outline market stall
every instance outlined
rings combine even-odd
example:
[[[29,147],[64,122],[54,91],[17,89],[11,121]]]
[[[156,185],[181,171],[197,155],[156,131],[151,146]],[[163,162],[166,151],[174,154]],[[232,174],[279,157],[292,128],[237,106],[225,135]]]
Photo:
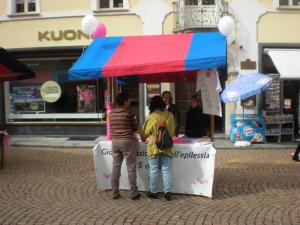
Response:
[[[69,78],[73,80],[106,78],[135,75],[139,76],[140,82],[185,82],[191,80],[195,80],[199,70],[208,70],[226,67],[227,63],[226,56],[226,38],[218,32],[204,32],[200,33],[141,36],[115,37],[96,38],[72,67],[69,71]],[[212,143],[198,141],[194,142],[177,143],[174,147],[175,153],[173,164],[174,193],[185,193],[202,195],[212,197],[212,192],[215,152]],[[100,189],[110,189],[110,180],[112,165],[111,144],[110,140],[96,145],[93,151],[97,178],[97,183]],[[140,150],[138,158],[138,185],[140,190],[148,190],[148,175],[147,168],[146,145],[140,142]],[[128,189],[128,184],[126,179],[121,181],[120,188]],[[126,171],[123,167],[122,172],[122,179],[126,177]]]

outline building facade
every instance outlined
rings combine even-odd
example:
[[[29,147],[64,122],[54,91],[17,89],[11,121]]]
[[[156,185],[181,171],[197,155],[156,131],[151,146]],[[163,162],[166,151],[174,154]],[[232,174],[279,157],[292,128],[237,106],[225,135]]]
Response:
[[[5,83],[3,92],[5,101],[5,109],[6,125],[11,134],[42,134],[47,135],[84,134],[88,135],[105,133],[105,104],[108,88],[111,84],[105,80],[71,81],[67,80],[67,71],[93,39],[80,31],[81,19],[87,14],[92,13],[98,20],[106,24],[109,36],[115,36],[161,34],[192,32],[203,32],[216,30],[219,19],[224,15],[231,15],[235,22],[235,41],[227,45],[228,55],[227,71],[219,71],[223,88],[236,77],[238,73],[259,72],[274,74],[279,74],[266,49],[299,49],[300,31],[294,28],[300,23],[300,0],[176,0],[77,0],[76,2],[68,0],[2,0],[0,4],[0,45],[7,49],[37,73],[36,79]],[[183,114],[187,110],[190,96],[194,93],[195,87],[194,83],[180,84],[163,83],[159,84],[138,84],[134,81],[129,81],[130,85],[125,85],[118,87],[131,93],[134,99],[133,104],[134,109],[141,118],[147,113],[146,106],[148,97],[166,90],[171,90],[177,103],[180,107]],[[299,115],[299,94],[297,82],[291,82],[286,79],[280,79],[279,113],[289,112],[293,114],[296,128]],[[216,118],[216,127],[221,131],[228,134],[230,130],[229,119],[231,113],[242,113],[241,103],[234,104],[230,103],[223,106],[223,118]],[[47,81],[54,81],[58,84],[60,91],[60,98],[54,102],[46,100],[39,94],[42,87]],[[246,108],[245,113],[263,113],[268,105],[264,95],[255,96],[255,104]],[[284,107],[284,102],[292,108],[295,112]]]
[[[266,120],[266,141],[274,141],[278,142],[291,141],[298,135],[299,127],[299,84],[300,73],[296,64],[291,60],[299,55],[299,48],[300,38],[299,30],[295,28],[300,24],[300,1],[294,0],[258,0],[254,1],[238,0],[233,1],[227,1],[230,3],[228,10],[235,20],[236,24],[236,38],[234,43],[229,47],[228,60],[228,68],[229,77],[228,81],[235,77],[235,73],[259,72],[270,75],[273,79],[273,84],[267,91],[260,95],[254,97],[255,103],[252,107],[246,107],[245,113],[250,113],[263,114]],[[240,103],[233,105],[227,104],[226,117],[226,131],[229,132],[229,113],[242,113],[242,108]],[[291,77],[287,68],[294,71]],[[290,60],[285,59],[290,58]]]
[[[10,82],[5,83],[3,92],[5,101],[5,112],[6,126],[10,133],[14,134],[61,135],[88,135],[105,133],[105,101],[109,93],[107,93],[108,85],[106,80],[69,81],[67,77],[67,71],[93,39],[81,32],[81,21],[84,16],[90,13],[107,26],[108,36],[118,36],[152,34],[172,33],[173,26],[172,9],[172,1],[152,1],[155,7],[149,5],[149,1],[109,0],[79,0],[75,2],[67,0],[60,1],[36,0],[6,0],[0,2],[0,45],[7,49],[25,64],[36,72],[36,78],[29,80]],[[138,106],[139,88],[138,83],[121,87],[127,91],[132,92],[135,110],[139,111]],[[54,102],[40,95],[42,88],[55,91],[51,95],[59,95],[58,99]],[[54,81],[56,85],[50,86],[48,81]],[[155,14],[155,19],[151,17]]]

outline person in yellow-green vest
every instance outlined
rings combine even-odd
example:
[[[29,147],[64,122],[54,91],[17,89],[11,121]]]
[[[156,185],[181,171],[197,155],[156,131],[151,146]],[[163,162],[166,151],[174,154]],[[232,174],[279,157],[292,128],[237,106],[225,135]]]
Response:
[[[170,201],[171,199],[172,180],[171,173],[171,160],[174,153],[172,148],[166,149],[162,152],[158,149],[155,143],[156,138],[158,131],[159,125],[165,125],[167,129],[170,136],[174,136],[175,132],[175,126],[173,114],[165,110],[165,104],[161,96],[154,96],[150,101],[149,107],[150,113],[146,118],[145,122],[143,126],[141,135],[143,140],[148,140],[147,149],[147,155],[149,159],[150,181],[150,190],[147,197],[151,198],[156,199],[158,190],[157,191],[158,181],[159,167],[161,166],[162,175],[163,179],[164,191],[166,200]]]

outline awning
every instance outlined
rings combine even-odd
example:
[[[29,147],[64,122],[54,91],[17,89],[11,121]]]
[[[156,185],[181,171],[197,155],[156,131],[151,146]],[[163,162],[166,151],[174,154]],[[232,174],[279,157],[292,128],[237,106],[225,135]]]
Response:
[[[4,49],[0,47],[0,82],[5,81],[13,80],[26,79],[33,78],[35,77],[35,73],[16,59]]]
[[[156,79],[159,75],[168,74],[164,77],[174,76],[178,71],[181,76],[183,71],[192,71],[216,68],[225,67],[227,63],[226,58],[226,38],[218,32],[206,32],[204,33],[197,33],[162,35],[140,36],[114,37],[98,38],[93,41],[76,62],[69,71],[69,78],[77,80],[80,79],[92,79],[104,77],[110,77],[134,75],[142,75],[155,76]]]
[[[265,49],[265,52],[269,55],[273,62],[282,79],[300,79],[300,49]]]

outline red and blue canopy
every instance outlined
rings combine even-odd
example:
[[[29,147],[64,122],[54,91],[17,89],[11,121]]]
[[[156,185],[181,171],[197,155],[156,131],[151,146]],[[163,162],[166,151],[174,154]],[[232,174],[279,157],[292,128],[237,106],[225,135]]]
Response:
[[[69,78],[74,80],[85,79],[92,79],[104,77],[112,77],[134,75],[141,75],[168,74],[173,75],[177,72],[193,71],[224,67],[226,66],[226,38],[218,32],[206,32],[204,33],[194,33],[182,34],[162,35],[140,36],[114,37],[96,38],[75,63],[69,71]]]

